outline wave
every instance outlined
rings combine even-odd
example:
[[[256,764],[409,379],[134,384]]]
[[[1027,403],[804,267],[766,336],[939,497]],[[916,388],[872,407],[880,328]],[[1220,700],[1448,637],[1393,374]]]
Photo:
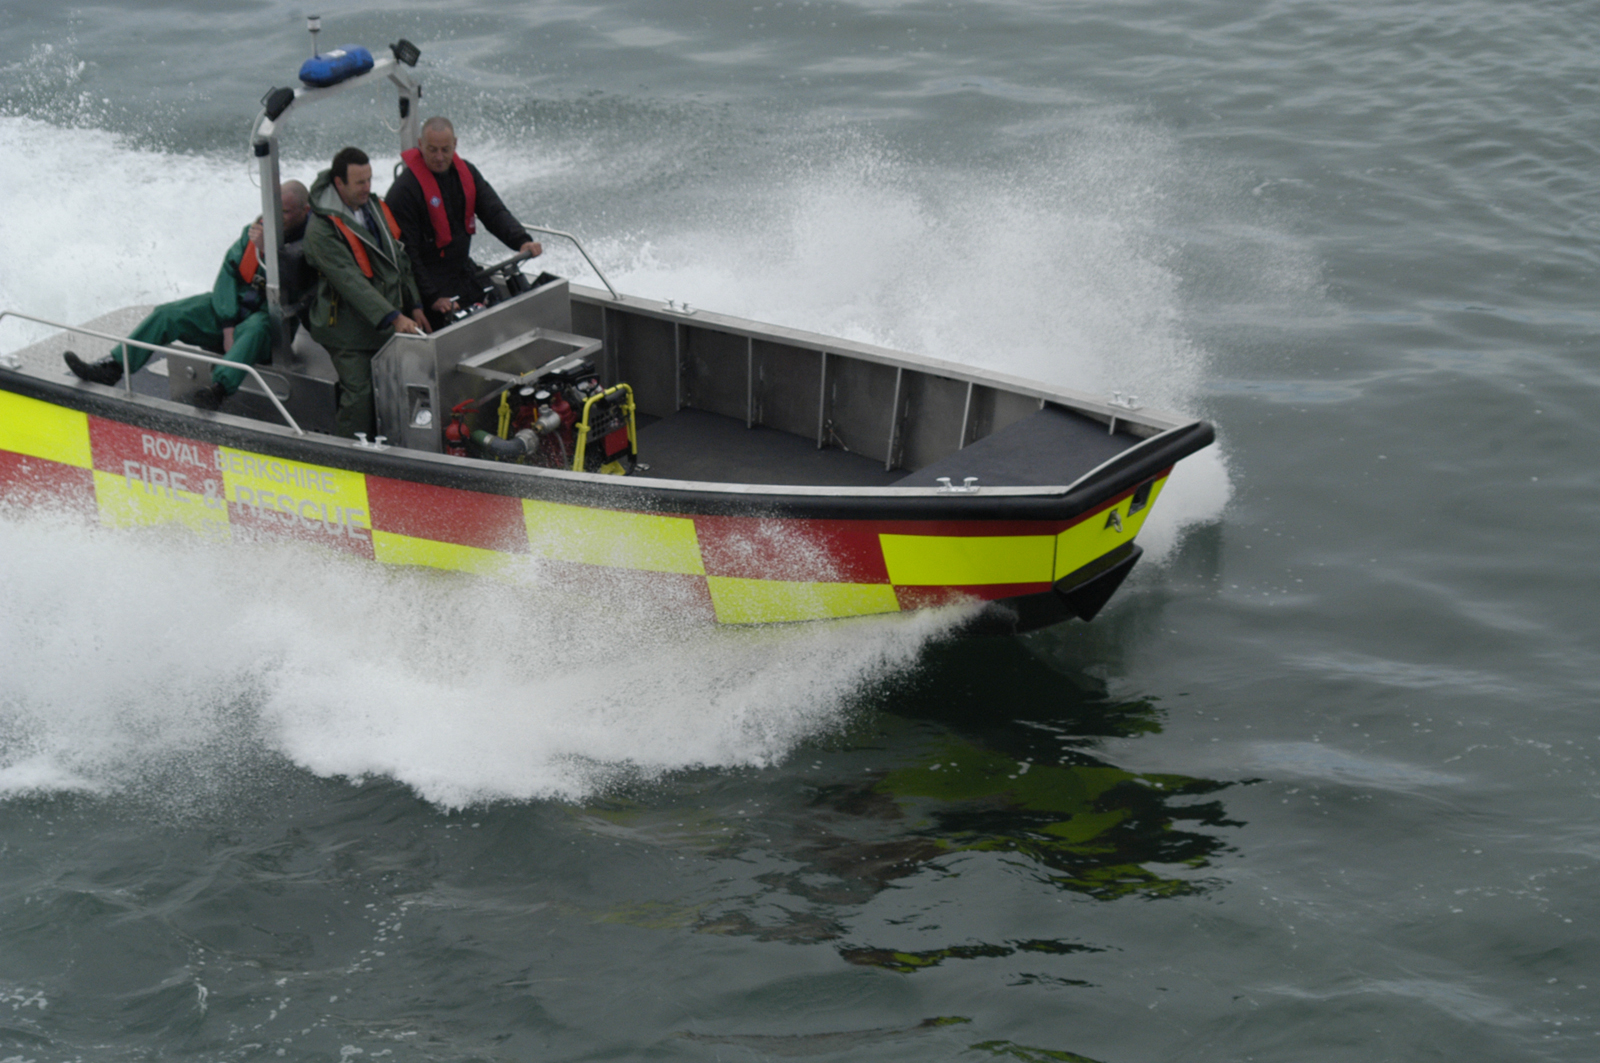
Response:
[[[672,601],[643,596],[631,585],[599,585],[583,596],[541,588],[534,570],[516,585],[422,570],[390,570],[300,547],[242,543],[204,545],[183,534],[109,532],[69,517],[0,510],[0,555],[28,562],[0,565],[0,598],[40,608],[7,610],[0,622],[0,796],[34,793],[122,794],[158,789],[220,789],[276,758],[323,777],[390,777],[445,807],[503,799],[580,799],[613,786],[681,769],[759,767],[779,761],[798,745],[844,727],[863,694],[907,667],[962,614],[949,611],[840,624],[728,629],[679,621]]]

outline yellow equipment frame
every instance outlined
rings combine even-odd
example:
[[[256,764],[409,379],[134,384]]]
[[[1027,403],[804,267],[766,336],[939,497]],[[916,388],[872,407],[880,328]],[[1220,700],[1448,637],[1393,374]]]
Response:
[[[626,392],[626,399],[622,407],[626,414],[629,443],[633,458],[637,463],[638,451],[636,421],[636,407],[631,386],[624,382],[602,390],[586,399],[578,425],[574,446],[573,471],[583,471],[590,426],[590,416],[593,405],[598,401],[619,391]],[[621,475],[626,473],[620,462],[612,462],[600,468],[601,472]]]

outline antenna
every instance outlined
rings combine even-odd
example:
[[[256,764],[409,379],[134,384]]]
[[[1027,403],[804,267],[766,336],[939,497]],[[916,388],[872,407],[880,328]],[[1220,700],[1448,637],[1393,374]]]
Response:
[[[317,36],[321,28],[321,18],[317,15],[311,15],[307,17],[307,27],[311,36],[313,59],[320,55],[317,46]]]

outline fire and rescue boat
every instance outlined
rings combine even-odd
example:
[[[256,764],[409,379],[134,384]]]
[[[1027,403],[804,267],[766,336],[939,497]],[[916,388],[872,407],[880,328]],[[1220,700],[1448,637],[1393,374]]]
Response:
[[[383,58],[267,95],[251,139],[262,182],[267,303],[278,337],[275,352],[217,412],[183,402],[218,359],[184,347],[152,348],[165,359],[115,388],[77,381],[61,367],[60,350],[104,351],[123,338],[103,323],[69,326],[6,310],[0,316],[58,327],[60,334],[0,358],[0,498],[73,507],[110,527],[182,524],[203,536],[296,538],[383,562],[577,586],[625,580],[711,622],[753,624],[882,614],[967,601],[983,602],[966,630],[1018,631],[1097,614],[1141,555],[1135,541],[1175,463],[1213,441],[1208,423],[939,360],[617,292],[571,233],[528,225],[529,230],[572,243],[601,280],[598,289],[545,273],[529,277],[519,256],[485,271],[485,305],[427,336],[395,335],[373,360],[379,431],[375,440],[331,436],[336,376],[330,360],[281,302],[278,138],[297,109],[382,81],[398,89],[401,150],[419,141],[417,49],[402,40]],[[141,314],[132,307],[107,318],[127,329]]]

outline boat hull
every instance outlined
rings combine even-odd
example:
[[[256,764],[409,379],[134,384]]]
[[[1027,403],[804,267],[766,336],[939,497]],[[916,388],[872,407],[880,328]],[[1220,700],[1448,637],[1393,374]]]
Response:
[[[752,624],[885,614],[975,600],[990,603],[969,626],[974,631],[1015,631],[1095,614],[1138,557],[1133,541],[1176,459],[1210,440],[1173,440],[1082,489],[1049,495],[939,495],[926,491],[794,492],[563,473],[386,448],[381,450],[219,415],[198,415],[170,402],[0,370],[0,496],[75,508],[110,528],[180,525],[207,539],[294,539],[389,564],[423,566],[537,583],[632,588],[709,622]]]

